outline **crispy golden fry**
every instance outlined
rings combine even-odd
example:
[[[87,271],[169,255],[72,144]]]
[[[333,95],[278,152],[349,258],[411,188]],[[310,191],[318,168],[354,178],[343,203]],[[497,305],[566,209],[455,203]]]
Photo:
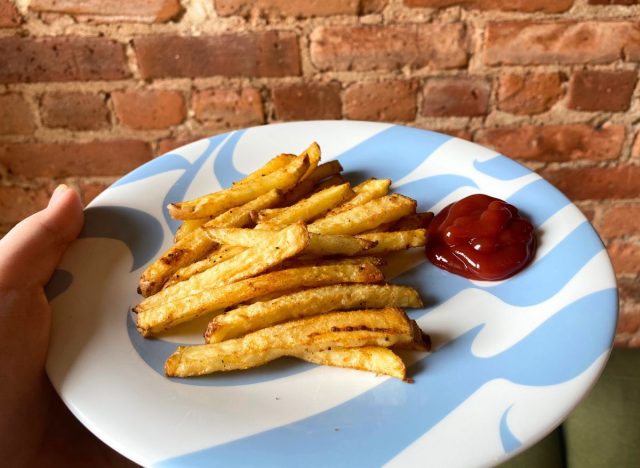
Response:
[[[373,311],[369,310],[346,312],[334,312],[285,323],[249,334],[242,338],[219,343],[185,347],[181,346],[165,362],[165,372],[168,376],[181,377],[207,374],[215,372],[249,368],[258,366],[285,355],[296,355],[304,351],[316,351],[336,347],[391,346],[395,344],[412,341],[412,333],[410,321],[401,309],[387,308]]]
[[[319,165],[312,173],[308,175],[306,179],[300,182],[284,196],[284,200],[283,205],[288,206],[294,204],[311,194],[314,189],[317,182],[327,177],[329,177],[342,171],[342,167],[339,162],[334,160]]]
[[[375,246],[365,252],[368,255],[377,255],[400,250],[416,247],[421,247],[425,245],[427,240],[427,233],[426,229],[413,229],[415,230],[360,234],[358,238],[376,242]]]
[[[343,265],[309,266],[276,271],[222,286],[209,288],[195,295],[147,308],[136,307],[138,329],[145,337],[211,312],[221,311],[225,308],[259,297],[280,291],[286,291],[302,287],[312,287],[342,283],[365,283],[383,281],[383,276],[379,269],[367,261],[356,264]]]
[[[262,167],[251,173],[241,180],[233,183],[234,186],[241,184],[253,183],[268,174],[285,167],[292,162],[298,156],[291,154],[280,154],[270,160]]]
[[[270,218],[258,214],[259,223],[255,229],[275,229],[279,227],[299,221],[308,221],[316,218],[354,195],[348,183],[340,185],[328,188],[317,193],[289,207],[284,209]]]
[[[391,183],[391,179],[368,179],[368,180],[352,188],[356,195],[352,199],[330,211],[327,216],[331,216],[348,210],[356,206],[364,204],[374,199],[387,195]]]
[[[415,289],[406,286],[354,284],[352,285],[336,285],[304,290],[267,301],[236,308],[213,318],[209,324],[205,336],[205,342],[215,343],[239,337],[257,330],[290,320],[340,310],[368,308],[374,309],[386,307],[422,307],[423,303]]]
[[[343,184],[348,182],[342,175],[336,174],[318,183],[313,189],[312,193],[316,193],[327,188]],[[354,195],[355,197],[355,192]]]
[[[190,201],[170,204],[168,208],[171,216],[177,219],[196,219],[215,215],[248,202],[269,191],[275,189],[286,191],[293,188],[309,167],[309,161],[306,154],[301,157],[297,157],[288,165],[264,176],[251,183],[239,183],[225,190],[206,195]]]
[[[164,289],[153,296],[148,297],[139,304],[137,310],[142,310],[198,293],[210,288],[220,286],[253,276],[262,272],[301,252],[308,245],[309,239],[308,233],[302,222],[287,227],[279,231],[277,237],[271,242],[257,243],[254,248],[247,249],[230,259],[214,266],[185,280]]]
[[[391,231],[405,231],[417,229],[427,229],[432,220],[435,215],[431,212],[421,212],[413,215],[410,215],[400,219],[391,226]]]
[[[189,265],[201,259],[216,246],[215,242],[209,237],[203,229],[198,228],[180,239],[159,258],[146,269],[141,276],[139,284],[139,291],[145,298],[161,290],[166,281],[181,268]],[[251,221],[250,215],[251,211],[276,204],[282,198],[278,190],[272,190],[243,205],[231,209],[209,221],[203,225],[209,227],[222,226],[244,226]]]
[[[406,349],[419,351],[426,352],[431,350],[431,342],[430,337],[421,330],[419,326],[415,320],[411,320],[411,333],[412,337],[411,340],[405,341],[392,346],[396,349]]]
[[[311,175],[317,168],[321,158],[321,151],[319,145],[314,141],[305,151],[302,155],[306,154],[309,159],[309,167],[306,172],[301,178],[301,182],[302,181],[310,177]]]
[[[387,375],[403,380],[406,375],[406,368],[401,358],[388,348],[373,346],[366,346],[357,348],[334,348],[318,351],[304,351],[294,356],[300,359],[320,365],[354,369],[371,372],[381,375]]]
[[[384,223],[396,220],[402,217],[415,212],[416,202],[410,198],[396,194],[380,197],[337,214],[318,219],[308,226],[309,232],[321,234],[339,234],[354,235],[374,228]]]
[[[246,249],[243,247],[231,246],[225,245],[227,246],[220,246],[212,251],[203,259],[181,268],[176,271],[167,281],[163,287],[166,288],[175,284],[188,279],[193,276],[204,271],[237,255]]]
[[[174,242],[178,243],[177,242],[200,227],[201,226],[214,218],[198,218],[200,219],[187,220],[183,221],[181,225],[178,228],[174,236]]]
[[[318,258],[314,256],[301,256],[285,261],[280,265],[284,268],[294,268],[312,266],[343,265],[357,265],[364,261],[378,267],[385,265],[386,261],[382,257],[368,256],[363,256],[339,258]]]

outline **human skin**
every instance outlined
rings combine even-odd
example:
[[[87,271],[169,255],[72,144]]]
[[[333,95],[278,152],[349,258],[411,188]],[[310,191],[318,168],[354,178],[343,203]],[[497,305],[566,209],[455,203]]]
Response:
[[[95,438],[68,410],[57,395],[47,377],[44,369],[50,332],[51,312],[44,289],[67,247],[79,235],[83,222],[82,204],[76,192],[63,185],[55,190],[47,207],[21,222],[0,240],[0,457],[5,466],[135,466]]]

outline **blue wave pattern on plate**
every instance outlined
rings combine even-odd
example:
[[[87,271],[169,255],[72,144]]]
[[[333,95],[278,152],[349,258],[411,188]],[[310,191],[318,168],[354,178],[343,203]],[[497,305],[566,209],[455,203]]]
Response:
[[[161,465],[178,466],[188,463],[208,465],[213,458],[241,464],[259,463],[269,466],[287,464],[347,465],[353,463],[350,447],[384,436],[391,443],[374,447],[368,452],[357,451],[359,463],[382,464],[426,432],[489,380],[502,378],[526,385],[541,386],[564,382],[580,374],[608,349],[615,324],[606,318],[616,306],[616,290],[608,289],[590,295],[565,306],[517,344],[492,358],[478,358],[471,351],[471,345],[482,327],[471,330],[412,366],[413,372],[425,366],[425,371],[417,374],[414,386],[388,380],[359,396],[323,413],[249,437],[166,461]],[[517,306],[535,305],[552,298],[591,259],[602,250],[601,242],[587,222],[577,227],[533,266],[508,281],[494,286],[480,287],[463,278],[448,274],[426,263],[400,278],[400,282],[411,284],[427,292],[439,305],[467,288],[482,289],[506,303]],[[451,137],[398,125],[382,131],[338,156],[346,170],[362,177],[386,177],[398,180],[411,172]],[[180,168],[186,171],[166,196],[165,201],[180,199],[199,170],[210,158],[215,148],[225,141],[214,161],[214,174],[224,187],[242,175],[233,164],[233,154],[242,131],[211,138],[208,147],[193,165],[181,157],[168,157],[164,171]],[[534,180],[511,196],[508,200],[520,207],[538,227],[570,202],[544,180]],[[401,191],[420,200],[422,209],[429,208],[462,187],[479,188],[472,179],[454,173],[424,178],[401,186]],[[177,381],[190,385],[245,385],[281,378],[310,369],[310,365],[286,360],[255,371]],[[127,327],[133,346],[147,363],[161,374],[165,358],[175,349],[175,343],[142,339],[137,333],[131,317],[127,315]],[[499,180],[514,180],[529,173],[526,169],[502,156],[497,156],[486,161],[473,163],[476,171]],[[136,245],[134,240],[115,233],[114,237],[128,244],[139,266],[157,254],[149,255],[152,247]],[[370,413],[379,399],[398,402],[393,411],[385,409],[389,424],[379,425],[379,413],[374,422]],[[499,429],[505,450],[517,448],[511,438],[505,415]],[[161,170],[162,164],[149,164],[129,177],[128,183]],[[594,337],[585,315],[610,327],[602,327]],[[286,445],[287,460],[280,459],[277,454]],[[413,318],[428,313],[431,309],[412,312]],[[401,404],[408,399],[419,402],[417,407]],[[553,358],[554,353],[566,354],[564,362]],[[553,335],[553,350],[545,341]],[[335,450],[327,451],[327,444],[332,444]],[[388,159],[396,155],[392,165]],[[536,288],[524,287],[536,283]]]
[[[533,386],[546,386],[564,382],[579,375],[609,348],[612,330],[603,328],[594,332],[591,324],[605,321],[616,301],[616,293],[613,288],[583,297],[559,311],[526,337],[504,352],[489,358],[480,358],[471,353],[471,345],[483,326],[473,329],[438,350],[427,358],[424,371],[416,375],[412,386],[391,378],[357,397],[322,413],[265,432],[162,462],[158,466],[205,466],[213,460],[224,460],[225,466],[381,466],[428,431],[484,384],[499,377],[519,384]],[[569,354],[572,359],[562,360],[556,356]],[[410,371],[423,365],[419,362],[410,367]],[[385,444],[370,444],[376,440],[384,440]],[[377,405],[378,401],[386,401],[386,405]]]
[[[500,422],[500,435],[501,441],[503,448],[507,453],[512,451],[516,449],[521,446],[521,442],[517,439],[511,431],[508,425],[507,420],[508,415],[513,406],[513,405],[507,408],[501,417]]]

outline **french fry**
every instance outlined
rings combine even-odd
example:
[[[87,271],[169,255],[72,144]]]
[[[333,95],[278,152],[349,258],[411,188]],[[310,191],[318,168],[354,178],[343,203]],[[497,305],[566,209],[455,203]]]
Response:
[[[384,223],[396,220],[402,217],[415,212],[416,202],[409,198],[398,194],[394,194],[375,199],[342,212],[316,220],[308,226],[308,232],[322,234],[341,234],[352,235],[361,233],[372,229]]]
[[[306,172],[301,178],[301,181],[303,181],[309,177],[317,168],[321,158],[321,153],[319,145],[314,141],[305,151],[302,155],[306,155],[309,159],[309,167]]]
[[[247,249],[230,259],[214,266],[185,280],[164,289],[152,296],[146,298],[137,306],[139,311],[204,291],[209,288],[216,287],[256,275],[276,265],[300,252],[308,245],[309,237],[307,230],[301,222],[287,227],[279,231],[277,237],[271,242],[257,243],[254,248]]]
[[[196,219],[215,215],[237,206],[244,204],[269,191],[275,189],[286,191],[293,188],[309,167],[309,160],[305,153],[302,157],[297,157],[288,165],[258,179],[253,183],[240,183],[225,190],[206,195],[187,202],[173,203],[168,206],[170,215],[176,219]]]
[[[410,215],[400,219],[391,226],[391,231],[404,231],[418,229],[427,229],[434,216],[433,212],[422,212]]]
[[[181,268],[191,264],[202,258],[216,246],[215,242],[210,238],[202,228],[198,228],[192,232],[182,237],[157,260],[146,269],[141,276],[139,283],[139,291],[144,297],[148,297],[160,291],[167,280]],[[276,204],[282,198],[278,190],[272,190],[241,206],[233,208],[205,223],[206,227],[225,226],[244,226],[251,221],[250,215],[251,211]]]
[[[350,200],[329,212],[327,216],[331,216],[348,210],[356,206],[364,204],[374,199],[387,195],[391,183],[391,179],[374,179],[372,178],[352,188],[356,195]]]
[[[259,169],[249,174],[243,179],[232,184],[235,186],[241,184],[250,184],[275,171],[285,167],[292,162],[298,156],[291,154],[281,154],[271,159]]]
[[[384,266],[386,262],[384,258],[372,256],[358,256],[339,258],[318,258],[314,256],[301,256],[287,260],[280,265],[284,268],[294,268],[314,266],[325,266],[354,265],[358,265],[362,262],[366,262],[378,267]]]
[[[280,211],[271,217],[268,217],[259,213],[258,217],[259,223],[255,229],[272,229],[299,221],[309,221],[323,214],[354,195],[349,184],[347,183],[341,185],[328,188],[317,193],[291,206]]]
[[[386,285],[354,284],[350,285],[334,285],[304,290],[270,300],[236,308],[213,318],[209,324],[205,333],[205,342],[215,343],[239,337],[257,330],[290,320],[340,310],[359,309],[363,308],[374,309],[389,307],[410,307],[417,308],[422,307],[423,303],[415,289],[406,286]]]
[[[180,323],[194,319],[208,313],[221,312],[226,308],[255,298],[281,291],[286,291],[302,287],[314,287],[342,283],[365,283],[382,281],[384,277],[378,268],[365,260],[359,263],[318,266],[308,266],[275,271],[222,286],[209,288],[197,294],[173,301],[159,304],[155,307],[142,308],[138,306],[133,309],[137,314],[137,328],[143,336],[150,336]]]
[[[365,252],[368,255],[377,255],[400,250],[417,247],[422,247],[426,244],[427,238],[427,233],[426,229],[413,229],[415,230],[360,234],[358,238],[370,241],[376,242],[376,245]]]
[[[186,280],[195,275],[204,271],[237,255],[246,249],[242,247],[232,246],[225,245],[213,250],[203,259],[181,268],[174,273],[164,285],[164,289],[181,281]]]
[[[373,346],[367,346],[356,348],[334,348],[318,351],[303,351],[295,355],[295,357],[315,364],[336,367],[353,369],[371,372],[380,375],[388,375],[403,380],[406,375],[406,368],[401,358],[388,348]]]
[[[320,191],[334,186],[343,184],[348,182],[341,174],[336,174],[318,183],[313,189],[312,193],[316,193]],[[355,192],[354,195],[355,197]]]
[[[313,172],[306,177],[306,179],[300,182],[284,196],[284,205],[287,206],[291,205],[310,195],[313,191],[317,182],[340,172],[344,169],[338,161],[334,160],[319,165]]]
[[[411,323],[402,309],[386,308],[373,311],[369,310],[330,313],[285,323],[254,332],[241,338],[220,343],[180,347],[165,362],[165,374],[174,377],[182,377],[255,367],[286,355],[297,355],[304,351],[318,351],[336,347],[347,348],[369,346],[379,346],[388,347],[398,343],[409,342],[412,338]]]

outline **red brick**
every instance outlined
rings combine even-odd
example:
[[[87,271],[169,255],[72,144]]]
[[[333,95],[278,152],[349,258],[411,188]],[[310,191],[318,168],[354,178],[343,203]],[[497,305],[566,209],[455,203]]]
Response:
[[[640,262],[640,244],[631,242],[619,241],[613,241],[607,248],[609,254],[615,270],[617,274],[634,274],[638,273]]]
[[[89,204],[90,202],[107,188],[108,188],[110,184],[108,184],[97,182],[86,182],[79,185],[80,192],[82,201],[85,206]]]
[[[631,151],[631,157],[634,158],[640,158],[640,132],[639,130],[636,134],[634,142]]]
[[[185,99],[180,91],[158,90],[141,91],[135,90],[133,91],[120,91],[112,93],[115,114],[123,125],[136,129],[162,129],[182,123],[186,117]]]
[[[457,68],[465,66],[468,60],[466,30],[462,23],[440,23],[418,24],[411,23],[382,26],[348,26],[318,27],[312,32],[310,50],[312,63],[321,70],[353,71],[376,70],[392,70],[404,67],[421,68],[427,66],[435,68]]]
[[[469,130],[465,129],[438,129],[436,131],[458,138],[471,141],[472,139],[472,134]]]
[[[589,0],[588,3],[592,5],[634,5],[639,3],[639,1],[637,0]]]
[[[340,93],[340,84],[336,82],[331,82],[326,84],[314,83],[294,84],[275,87],[272,92],[276,120],[303,120],[326,119],[337,119],[342,117]]]
[[[415,81],[389,80],[381,82],[374,82],[356,83],[348,87],[344,94],[344,113],[346,118],[358,120],[383,121],[411,121],[415,119],[416,113],[416,101],[417,87]]]
[[[40,177],[57,178],[73,176],[121,176],[151,159],[151,151],[148,144],[140,141],[122,140],[112,140],[110,141],[95,141],[88,143],[0,143],[0,166],[4,166],[9,173],[29,177]]]
[[[619,71],[606,71],[582,70],[574,73],[570,81],[567,107],[578,110],[589,111],[623,111],[629,108],[631,98],[637,79],[637,71],[633,70]]]
[[[498,109],[515,114],[535,114],[547,111],[556,103],[562,94],[561,83],[561,76],[557,73],[550,73],[546,74],[529,74],[525,75],[515,74],[506,74],[501,76],[499,81],[498,98]]]
[[[175,149],[183,146],[206,137],[202,136],[199,136],[182,134],[180,135],[162,139],[158,142],[157,155],[161,155],[169,152]]]
[[[624,165],[611,168],[578,168],[572,169],[566,168],[554,170],[543,170],[542,175],[570,198],[577,200],[585,199],[628,198],[637,198],[639,194],[638,180],[640,180],[640,166],[630,165]]]
[[[640,313],[634,310],[632,310],[628,307],[624,307],[624,309],[620,311],[618,318],[618,322],[617,326],[616,333],[621,334],[632,334],[637,333],[640,329]]]
[[[248,76],[271,77],[299,75],[301,71],[299,50],[296,34],[288,32],[266,31],[267,32],[221,34],[216,36],[183,36],[165,35],[145,36],[134,39],[134,46],[142,78],[221,76]]]
[[[46,189],[27,189],[19,187],[0,187],[0,224],[13,224],[42,209],[47,206],[50,194]]]
[[[217,88],[199,91],[193,97],[193,106],[196,118],[201,121],[213,125],[217,128],[234,128],[260,124],[264,122],[264,115],[262,101],[259,90],[255,88],[245,88],[241,90],[226,88]]]
[[[583,214],[589,221],[589,222],[593,224],[595,218],[596,212],[595,208],[592,206],[585,206],[585,204],[583,201],[582,203],[578,201],[576,204],[577,206]]]
[[[289,16],[302,17],[325,16],[344,14],[356,15],[359,11],[359,0],[302,0],[214,0],[216,11],[222,16],[240,15],[247,16],[251,14],[270,16]]]
[[[102,80],[117,80],[130,76],[123,45],[105,38],[64,36],[43,38],[15,37],[0,38],[0,83]]]
[[[34,117],[27,103],[21,95],[17,94],[2,94],[0,97],[0,134],[29,134],[35,129]]]
[[[640,235],[640,203],[622,206],[611,206],[606,210],[597,225],[598,232],[604,237],[618,237],[636,235]],[[640,264],[638,268],[640,272]]]
[[[15,5],[12,0],[0,0],[0,28],[13,28],[19,26],[21,22],[21,17]]]
[[[485,10],[494,10],[499,9],[507,11],[519,11],[530,12],[541,11],[547,13],[558,13],[566,11],[573,5],[574,0],[514,0],[510,1],[498,0],[404,0],[405,5],[412,7],[419,7],[442,8],[459,5],[467,8]]]
[[[640,24],[634,22],[616,21],[601,22],[591,21],[578,22],[560,21],[539,23],[523,21],[525,22],[509,22],[489,23],[486,28],[485,35],[484,62],[489,65],[512,64],[522,65],[537,64],[606,63],[621,59],[631,61],[640,61]]]
[[[578,160],[603,160],[616,159],[621,151],[625,136],[625,129],[623,125],[606,125],[600,128],[585,124],[567,124],[569,125],[526,126],[515,128],[501,128],[482,130],[477,134],[477,141],[482,144],[493,147],[498,151],[514,158],[547,162]]]
[[[428,81],[423,90],[422,115],[429,116],[474,116],[486,114],[491,90],[490,85],[486,80],[470,78],[437,78]]]
[[[359,14],[368,14],[379,13],[383,11],[388,4],[388,0],[360,0],[360,7]]]
[[[183,11],[179,0],[128,0],[124,2],[97,0],[32,0],[29,6],[30,10],[39,12],[56,13],[72,15],[78,19],[96,22],[126,22],[159,23],[169,21]]]
[[[634,302],[640,304],[640,275],[636,275],[635,277],[629,278],[618,278],[618,288],[621,299],[625,301]]]
[[[94,93],[72,92],[57,92],[45,94],[41,102],[41,117],[43,124],[49,127],[57,127],[66,128],[72,130],[94,130],[109,127],[109,112],[106,104],[105,99],[102,95]]]

